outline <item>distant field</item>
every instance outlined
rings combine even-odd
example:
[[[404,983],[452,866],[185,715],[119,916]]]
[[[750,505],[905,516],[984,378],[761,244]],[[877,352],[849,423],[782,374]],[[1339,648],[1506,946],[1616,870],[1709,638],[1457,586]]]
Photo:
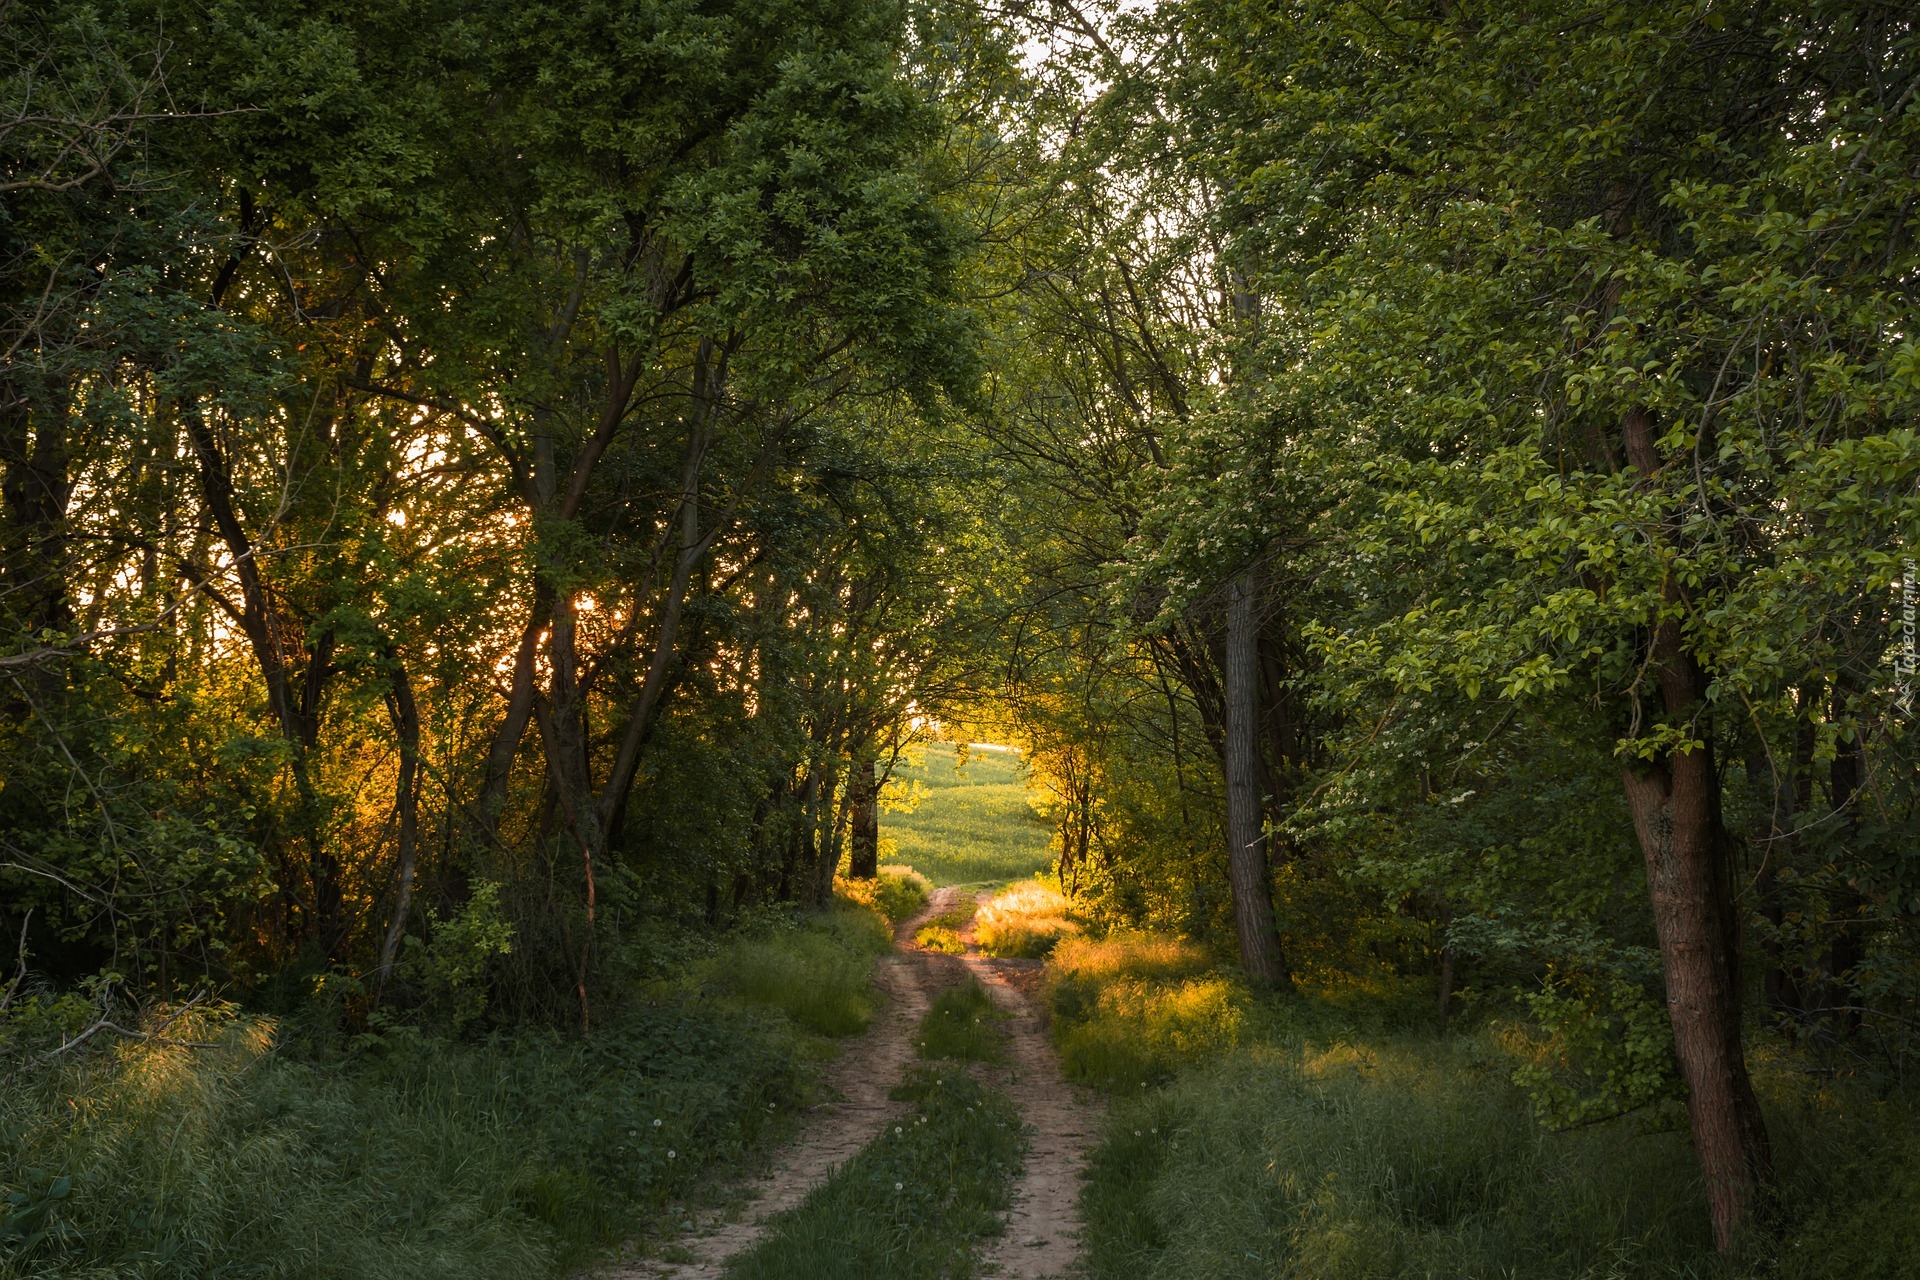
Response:
[[[913,813],[882,812],[881,835],[896,846],[891,859],[913,866],[937,885],[999,883],[1032,875],[1048,866],[1050,828],[1028,805],[1024,764],[1013,753],[973,750],[965,768],[956,768],[956,750],[948,745],[928,746],[921,767],[896,769],[896,777],[920,781],[930,792]]]

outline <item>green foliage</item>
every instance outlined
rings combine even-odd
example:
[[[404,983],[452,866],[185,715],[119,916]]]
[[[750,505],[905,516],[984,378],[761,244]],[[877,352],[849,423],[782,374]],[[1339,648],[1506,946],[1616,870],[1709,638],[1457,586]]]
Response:
[[[930,1067],[913,1070],[895,1098],[913,1105],[864,1150],[841,1167],[799,1207],[775,1219],[768,1236],[727,1270],[732,1280],[925,1280],[972,1274],[971,1251],[983,1237],[996,1233],[1025,1144],[1017,1113],[1005,1095],[982,1088],[962,1071]]]
[[[1676,1097],[1678,1088],[1673,1056],[1673,1033],[1665,1008],[1647,991],[1647,984],[1612,975],[1602,981],[1578,972],[1551,974],[1540,990],[1526,994],[1523,1002],[1545,1038],[1534,1061],[1521,1064],[1513,1078],[1532,1098],[1538,1117],[1551,1128],[1567,1128],[1621,1115]]]
[[[894,857],[919,869],[934,885],[998,883],[1031,875],[1049,862],[1045,825],[1029,803],[1025,767],[1019,756],[1007,752],[970,751],[963,766],[953,745],[933,744],[925,748],[922,762],[895,771],[904,786],[924,786],[927,792],[911,811],[883,813],[882,834],[893,842]]]
[[[916,945],[938,953],[954,956],[964,955],[967,947],[956,931],[945,925],[931,924],[917,930],[914,939]]]
[[[932,883],[911,867],[896,865],[881,865],[874,879],[858,881],[845,879],[836,880],[835,893],[852,903],[878,911],[890,923],[896,926],[917,915],[926,907]]]
[[[942,991],[935,999],[920,1024],[916,1034],[919,1056],[923,1058],[997,1062],[1004,1058],[1004,1036],[999,1025],[1004,1016],[978,979],[969,974],[961,983]]]
[[[876,879],[877,888],[876,904],[889,921],[896,925],[924,911],[931,889],[931,881],[910,866],[882,865]]]
[[[427,1015],[455,1035],[484,1013],[488,997],[488,970],[492,959],[512,952],[513,928],[501,913],[499,884],[483,881],[475,885],[470,899],[449,919],[441,920],[430,913],[430,931],[426,942],[410,937],[400,973],[423,992]]]

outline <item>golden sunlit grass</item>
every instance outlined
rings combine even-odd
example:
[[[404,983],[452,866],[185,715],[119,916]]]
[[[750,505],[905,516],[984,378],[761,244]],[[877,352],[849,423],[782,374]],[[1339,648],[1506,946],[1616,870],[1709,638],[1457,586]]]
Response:
[[[1241,1042],[1250,997],[1236,976],[1208,971],[1209,957],[1188,942],[1162,934],[1125,934],[1100,941],[1069,939],[1056,946],[1049,968],[1049,994],[1063,1068],[1075,1080],[1121,1091],[1143,1089],[1168,1079],[1183,1066],[1227,1052]]]
[[[896,926],[925,908],[931,888],[929,880],[910,866],[891,864],[878,866],[876,878],[856,880],[843,877],[835,878],[834,895],[848,903],[877,911]]]
[[[1064,939],[1081,934],[1082,926],[1070,916],[1070,903],[1056,888],[1038,880],[1019,883],[997,896],[979,910],[975,923],[975,939],[981,951],[1000,957],[1035,958],[1046,956]]]

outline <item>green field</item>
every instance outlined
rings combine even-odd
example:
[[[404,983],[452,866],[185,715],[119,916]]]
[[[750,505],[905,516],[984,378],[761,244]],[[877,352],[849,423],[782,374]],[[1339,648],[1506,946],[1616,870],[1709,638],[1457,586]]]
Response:
[[[1024,763],[1012,752],[972,750],[965,766],[958,766],[956,748],[946,744],[928,745],[918,767],[897,766],[894,776],[905,783],[919,782],[928,792],[913,812],[882,812],[881,835],[894,846],[887,859],[915,867],[935,884],[998,884],[1032,875],[1050,865],[1049,826],[1029,805]]]

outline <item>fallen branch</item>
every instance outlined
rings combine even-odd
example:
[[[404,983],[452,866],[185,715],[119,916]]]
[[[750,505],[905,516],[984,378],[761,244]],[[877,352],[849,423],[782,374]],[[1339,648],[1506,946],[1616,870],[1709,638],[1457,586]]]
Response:
[[[172,1047],[203,1049],[217,1047],[215,1043],[177,1040],[168,1037],[163,1033],[179,1018],[206,998],[208,994],[204,989],[178,1008],[153,1032],[133,1030],[122,1027],[103,1016],[77,1036],[41,1057],[39,1061],[44,1063],[68,1052],[101,1031],[110,1031],[126,1038],[163,1044]]]

